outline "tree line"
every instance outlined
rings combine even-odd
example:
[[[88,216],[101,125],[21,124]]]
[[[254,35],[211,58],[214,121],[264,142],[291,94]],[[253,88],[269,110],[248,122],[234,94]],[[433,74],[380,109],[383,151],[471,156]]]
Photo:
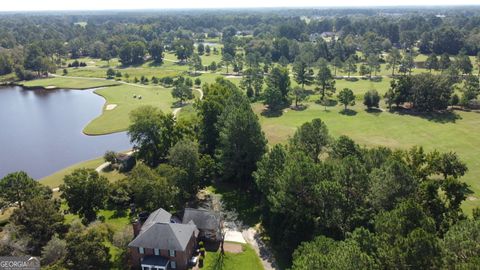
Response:
[[[472,191],[459,179],[468,169],[455,153],[426,152],[420,147],[414,147],[408,150],[394,150],[383,147],[363,148],[345,135],[332,139],[325,124],[318,118],[299,127],[287,145],[275,145],[260,161],[254,175],[256,185],[261,195],[262,223],[273,247],[288,264],[292,258],[292,269],[447,269],[459,267],[471,268],[478,262],[477,251],[466,245],[458,246],[454,242],[473,243],[479,240],[471,233],[480,229],[479,210],[474,211],[474,218],[468,218],[461,210],[461,204]]]
[[[310,65],[324,58],[335,66],[343,64],[352,67],[351,62],[362,60],[361,73],[371,75],[378,71],[380,63],[389,63],[392,67],[392,74],[399,68],[411,69],[416,47],[420,53],[451,56],[462,54],[473,56],[479,53],[478,23],[480,16],[476,8],[468,10],[468,15],[461,9],[452,11],[425,9],[419,13],[400,9],[399,16],[380,16],[369,13],[363,18],[364,10],[345,10],[314,11],[329,15],[322,19],[306,16],[312,11],[302,10],[290,10],[283,12],[255,12],[244,14],[234,11],[206,14],[188,13],[188,19],[179,17],[175,12],[163,14],[146,13],[142,16],[133,16],[127,13],[116,14],[65,16],[61,15],[51,16],[2,15],[0,26],[0,75],[16,72],[23,79],[54,71],[55,67],[63,66],[67,58],[91,57],[106,60],[118,57],[123,65],[138,65],[149,59],[156,63],[162,63],[163,51],[172,51],[182,63],[215,49],[203,44],[206,38],[220,38],[224,46],[222,54],[224,65],[228,66],[235,62],[234,68],[242,70],[239,61],[234,61],[237,57],[236,48],[243,48],[245,55],[263,62],[292,63],[300,56]],[[404,50],[404,56],[399,59],[397,50]],[[358,59],[357,51],[363,52],[363,59]],[[435,12],[441,12],[449,16],[435,16]],[[384,58],[382,52],[388,52],[389,59]],[[200,43],[195,49],[194,42]],[[302,16],[309,18],[305,21]]]

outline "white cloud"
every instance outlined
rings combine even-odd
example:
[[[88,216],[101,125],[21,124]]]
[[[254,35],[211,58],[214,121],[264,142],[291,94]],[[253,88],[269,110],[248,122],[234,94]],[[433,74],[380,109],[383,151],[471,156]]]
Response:
[[[479,0],[404,0],[400,1],[396,0],[365,0],[361,1],[355,0],[342,0],[330,1],[308,0],[269,0],[265,1],[251,0],[234,1],[218,0],[184,0],[170,1],[148,0],[8,0],[0,5],[0,10],[4,11],[21,10],[94,10],[117,9],[160,9],[183,8],[221,8],[244,7],[299,7],[322,6],[326,7],[339,6],[371,6],[426,5],[479,5]]]

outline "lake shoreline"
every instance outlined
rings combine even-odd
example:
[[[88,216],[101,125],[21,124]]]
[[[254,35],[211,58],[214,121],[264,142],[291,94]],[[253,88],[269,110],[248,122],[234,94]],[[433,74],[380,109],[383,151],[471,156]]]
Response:
[[[107,150],[120,151],[132,148],[126,132],[118,132],[94,136],[84,133],[83,129],[94,119],[101,116],[106,105],[106,99],[102,96],[95,93],[98,88],[80,89],[63,89],[47,90],[39,88],[33,89],[16,85],[3,85],[0,89],[0,111],[6,115],[16,115],[16,117],[5,117],[0,119],[0,123],[8,132],[0,133],[0,138],[5,142],[3,146],[4,150],[0,155],[0,162],[2,166],[0,173],[0,178],[9,173],[16,171],[23,170],[36,179],[40,179],[74,164],[103,155]],[[22,151],[22,149],[35,149],[31,151]]]

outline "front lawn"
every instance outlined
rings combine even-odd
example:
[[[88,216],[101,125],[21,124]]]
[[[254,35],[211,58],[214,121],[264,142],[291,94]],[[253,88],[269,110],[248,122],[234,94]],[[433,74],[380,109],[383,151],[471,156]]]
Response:
[[[242,244],[243,252],[239,253],[233,253],[225,252],[225,254],[222,258],[219,251],[213,253],[208,251],[205,256],[204,267],[200,269],[211,270],[260,270],[264,269],[261,263],[259,258],[255,252],[252,247],[247,244]]]

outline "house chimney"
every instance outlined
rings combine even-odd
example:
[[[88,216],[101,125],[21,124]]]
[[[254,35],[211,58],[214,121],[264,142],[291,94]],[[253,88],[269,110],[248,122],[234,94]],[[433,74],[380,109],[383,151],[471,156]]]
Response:
[[[134,237],[137,237],[139,234],[144,223],[147,219],[149,215],[149,213],[147,212],[141,212],[140,214],[139,212],[138,218],[132,223],[133,229]]]

